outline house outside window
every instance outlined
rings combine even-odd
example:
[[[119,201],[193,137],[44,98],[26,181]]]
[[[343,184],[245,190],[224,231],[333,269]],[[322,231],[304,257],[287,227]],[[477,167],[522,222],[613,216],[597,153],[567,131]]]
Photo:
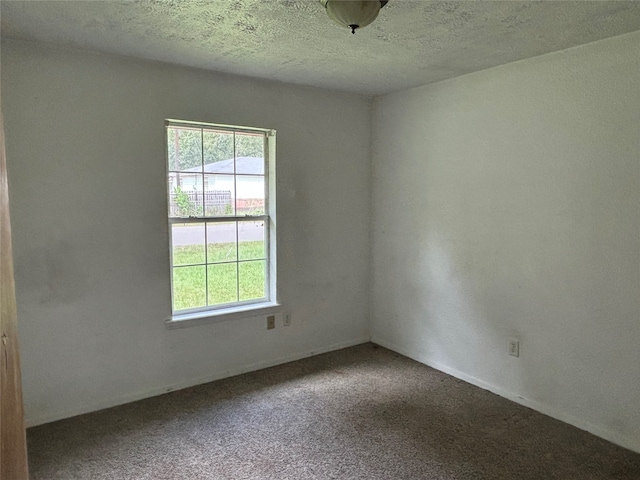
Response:
[[[260,306],[275,302],[275,172],[275,132],[271,130],[168,120],[166,124],[167,157],[168,213],[170,236],[172,311],[174,316],[204,312],[223,313],[227,310],[243,306]]]

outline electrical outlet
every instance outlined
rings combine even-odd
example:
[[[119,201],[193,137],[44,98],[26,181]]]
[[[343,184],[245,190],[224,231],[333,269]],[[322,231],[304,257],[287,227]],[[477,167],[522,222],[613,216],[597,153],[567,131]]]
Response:
[[[517,339],[512,338],[510,339],[509,340],[508,347],[508,351],[509,355],[516,357],[519,357],[519,340]]]
[[[275,315],[269,315],[271,316],[267,316],[267,329],[274,329],[275,327]]]
[[[291,324],[291,312],[288,312],[288,311],[284,313],[283,320],[283,325],[286,326],[290,326]]]

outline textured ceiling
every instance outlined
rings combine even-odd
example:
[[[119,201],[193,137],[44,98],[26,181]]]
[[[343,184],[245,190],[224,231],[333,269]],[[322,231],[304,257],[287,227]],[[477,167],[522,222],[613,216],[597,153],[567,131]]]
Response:
[[[374,23],[353,35],[331,22],[318,0],[240,0],[18,1],[2,0],[0,4],[1,32],[4,38],[40,41],[191,66],[218,71],[372,95],[379,95],[440,80],[640,29],[640,1],[557,1],[427,1],[391,0]]]

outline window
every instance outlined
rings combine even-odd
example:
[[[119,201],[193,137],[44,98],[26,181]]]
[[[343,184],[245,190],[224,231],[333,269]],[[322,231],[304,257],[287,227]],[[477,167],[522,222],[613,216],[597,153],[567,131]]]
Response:
[[[226,308],[267,304],[275,301],[275,249],[271,239],[275,238],[275,211],[274,172],[275,132],[269,130],[175,121],[166,121],[167,151],[168,213],[171,243],[170,250],[171,266],[172,310],[173,316],[202,312],[224,313]]]

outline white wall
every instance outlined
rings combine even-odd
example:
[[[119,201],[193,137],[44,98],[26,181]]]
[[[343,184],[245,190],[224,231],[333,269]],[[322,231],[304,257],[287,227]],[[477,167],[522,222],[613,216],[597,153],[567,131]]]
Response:
[[[368,340],[368,254],[371,100],[365,97],[223,75],[128,59],[54,49],[43,46],[2,40],[2,98],[5,117],[25,406],[28,425],[32,425],[89,411],[248,370]],[[277,129],[279,298],[292,313],[293,326],[267,331],[264,316],[168,331],[163,324],[170,312],[170,298],[164,140],[165,117]]]
[[[372,340],[640,452],[640,33],[634,33],[376,99],[374,119],[372,244]],[[507,341],[511,336],[521,339],[521,358],[507,356]]]
[[[635,33],[377,99],[373,120],[373,178],[370,186],[370,101],[365,97],[223,75],[122,58],[95,55],[2,40],[2,99],[6,126],[17,289],[27,422],[33,425],[367,340],[370,332],[377,342],[640,452],[640,144],[640,34]],[[278,238],[280,299],[293,314],[293,326],[267,332],[263,316],[169,331],[162,325],[170,310],[164,160],[163,120],[167,117],[278,129]],[[521,339],[521,358],[508,357],[506,349],[508,337]],[[371,284],[369,280],[369,198],[373,198]],[[372,323],[367,323],[370,286]]]

